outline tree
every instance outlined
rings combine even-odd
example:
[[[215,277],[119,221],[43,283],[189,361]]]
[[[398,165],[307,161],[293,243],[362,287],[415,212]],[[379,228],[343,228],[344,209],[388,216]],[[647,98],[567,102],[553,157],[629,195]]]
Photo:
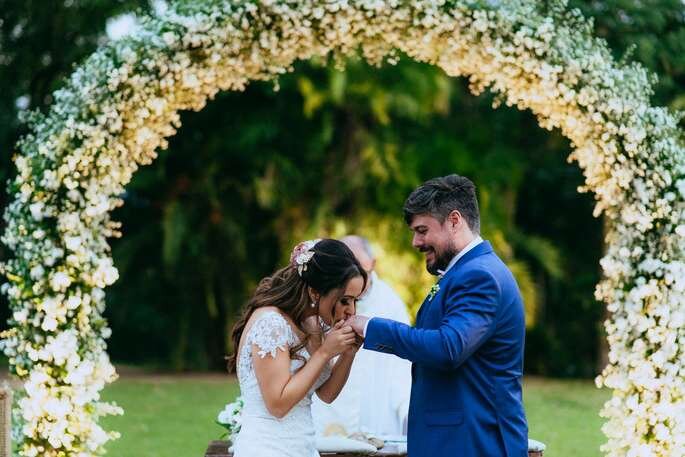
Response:
[[[431,67],[402,59],[398,65],[376,69],[353,58],[342,73],[325,61],[303,63],[279,81],[280,91],[265,83],[255,83],[244,93],[222,93],[200,113],[184,113],[183,127],[154,164],[139,171],[124,196],[126,205],[114,215],[123,221],[124,238],[111,242],[121,278],[108,292],[109,316],[114,332],[110,345],[114,360],[165,365],[176,369],[219,368],[228,346],[230,324],[258,280],[287,260],[288,250],[299,240],[321,235],[337,236],[354,230],[370,237],[381,254],[380,273],[393,281],[415,312],[431,283],[416,252],[411,250],[400,210],[404,198],[417,184],[430,177],[455,172],[469,176],[478,184],[484,234],[514,271],[524,293],[528,309],[527,371],[550,375],[593,376],[603,307],[592,299],[602,247],[602,221],[591,218],[592,196],[575,192],[583,180],[577,167],[564,161],[571,147],[557,132],[544,132],[530,114],[503,107],[492,110],[493,96],[472,97],[464,81],[451,79]],[[22,131],[16,114],[25,108],[44,110],[63,77],[104,39],[106,19],[135,8],[151,9],[145,1],[37,3],[0,0],[0,133],[0,143],[9,152]],[[675,107],[683,103],[683,9],[678,0],[662,0],[648,3],[619,0],[592,2],[576,0],[571,3],[596,17],[598,33],[606,38],[618,56],[625,55],[630,43],[638,43],[633,56],[663,76],[655,94],[659,101]],[[0,178],[5,179],[11,171],[8,154],[1,157]],[[132,343],[142,339],[148,343],[142,347]]]

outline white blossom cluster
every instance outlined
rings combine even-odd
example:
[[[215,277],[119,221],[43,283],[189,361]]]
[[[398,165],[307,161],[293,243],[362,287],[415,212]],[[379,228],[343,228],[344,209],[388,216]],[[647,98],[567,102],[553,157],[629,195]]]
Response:
[[[32,115],[29,134],[19,143],[15,163],[19,173],[9,187],[14,199],[6,210],[4,242],[15,254],[2,268],[8,280],[4,287],[13,313],[2,343],[13,370],[24,383],[25,396],[21,401],[24,439],[19,449],[23,456],[84,456],[102,454],[105,442],[116,434],[103,431],[96,422],[100,415],[120,412],[119,408],[99,401],[99,391],[117,376],[107,357],[105,340],[110,332],[103,318],[104,288],[118,279],[106,238],[118,236],[119,225],[110,219],[110,211],[122,203],[120,196],[138,166],[151,163],[180,125],[179,110],[200,110],[219,90],[242,90],[251,80],[273,80],[292,69],[295,60],[360,54],[371,63],[394,62],[402,55],[438,66],[451,76],[468,76],[474,94],[491,89],[502,103],[535,112],[543,128],[558,128],[573,144],[570,159],[578,162],[587,181],[583,190],[596,194],[596,214],[606,215],[608,251],[601,262],[605,275],[595,295],[607,304],[612,315],[606,325],[610,346],[610,364],[596,382],[613,390],[613,397],[604,407],[607,457],[684,456],[685,448],[685,149],[676,114],[650,106],[652,78],[638,65],[616,64],[604,42],[593,38],[591,24],[575,12],[567,12],[564,1],[434,0],[281,0],[182,2],[153,17],[144,19],[131,35],[101,48],[76,69],[46,115]]]
[[[224,409],[219,412],[216,421],[220,425],[226,429],[228,438],[231,443],[234,444],[242,425],[242,412],[244,405],[244,399],[239,395],[234,401],[225,405]]]

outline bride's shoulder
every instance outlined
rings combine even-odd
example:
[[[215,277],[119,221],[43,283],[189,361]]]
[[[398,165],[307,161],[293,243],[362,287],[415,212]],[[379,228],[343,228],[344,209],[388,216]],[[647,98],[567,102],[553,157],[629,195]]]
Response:
[[[276,332],[288,336],[292,333],[292,325],[289,318],[275,306],[265,306],[254,311],[248,324],[250,327],[250,333],[260,333],[267,332],[271,333]]]
[[[290,325],[290,320],[280,309],[275,306],[264,306],[255,310],[250,318],[250,322],[254,323],[258,321],[269,320],[275,322],[286,323],[284,324]]]
[[[258,346],[258,355],[263,358],[269,352],[274,358],[276,354],[276,349],[286,350],[287,347],[291,347],[295,342],[294,333],[287,317],[275,307],[264,307],[255,311],[251,317],[251,322],[246,339],[247,343]]]

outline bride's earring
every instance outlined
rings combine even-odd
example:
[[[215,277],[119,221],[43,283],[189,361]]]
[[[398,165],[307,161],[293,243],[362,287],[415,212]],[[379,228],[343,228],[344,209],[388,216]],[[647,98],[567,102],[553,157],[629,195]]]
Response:
[[[310,308],[314,308],[316,307],[316,303],[314,302],[312,302],[310,306],[312,307]]]

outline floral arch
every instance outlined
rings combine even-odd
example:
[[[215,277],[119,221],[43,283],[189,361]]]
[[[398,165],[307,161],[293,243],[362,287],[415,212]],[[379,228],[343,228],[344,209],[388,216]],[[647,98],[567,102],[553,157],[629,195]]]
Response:
[[[199,110],[220,90],[242,90],[252,80],[272,80],[289,71],[296,60],[359,53],[371,63],[394,62],[400,54],[438,66],[451,76],[467,76],[476,95],[489,88],[506,104],[533,111],[544,128],[559,128],[574,146],[570,159],[579,163],[587,184],[581,189],[596,195],[595,215],[604,214],[607,221],[607,253],[601,261],[604,276],[595,293],[608,307],[609,364],[596,382],[614,392],[602,411],[608,443],[602,448],[607,456],[681,456],[685,454],[685,151],[677,115],[650,103],[652,81],[642,66],[615,63],[604,42],[592,37],[592,23],[566,8],[565,1],[432,0],[428,1],[372,0],[217,0],[180,3],[158,17],[146,18],[131,36],[102,47],[73,72],[46,115],[32,115],[29,135],[20,141],[14,161],[19,172],[9,186],[13,198],[5,213],[7,225],[3,240],[15,255],[2,266],[12,313],[2,344],[12,370],[24,384],[20,408],[24,423],[21,454],[29,457],[101,454],[105,443],[117,435],[98,426],[98,417],[122,412],[117,406],[99,401],[99,391],[117,377],[105,350],[110,330],[103,318],[106,287],[118,279],[106,238],[118,235],[119,226],[108,213],[123,202],[119,197],[139,166],[150,163],[180,125],[179,110]]]

